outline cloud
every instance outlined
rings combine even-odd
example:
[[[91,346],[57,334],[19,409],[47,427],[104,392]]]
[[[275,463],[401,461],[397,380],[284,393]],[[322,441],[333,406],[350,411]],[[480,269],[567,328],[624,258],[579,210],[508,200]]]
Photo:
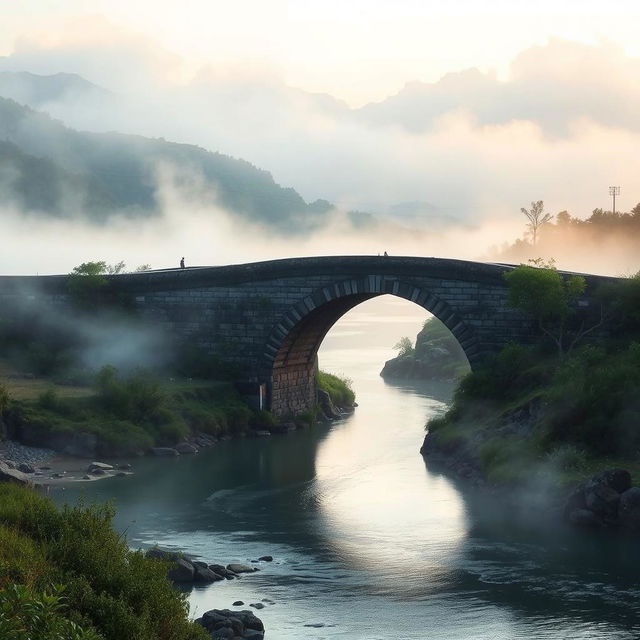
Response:
[[[622,49],[612,44],[589,45],[553,38],[546,45],[532,47],[521,53],[511,64],[509,78],[503,81],[492,74],[473,69],[447,75],[435,83],[409,83],[398,94],[378,103],[368,105],[358,110],[358,115],[371,125],[399,125],[414,133],[432,130],[442,116],[453,111],[465,111],[478,126],[504,125],[514,121],[533,122],[549,137],[571,137],[574,122],[587,118],[598,125],[640,131],[640,59],[627,57]]]
[[[525,229],[520,207],[541,198],[552,213],[565,209],[584,218],[596,207],[608,207],[608,184],[623,185],[619,207],[629,209],[640,199],[640,182],[632,162],[640,140],[640,62],[612,44],[588,45],[557,39],[524,51],[513,62],[507,80],[473,69],[448,75],[435,83],[413,83],[386,101],[354,111],[330,96],[313,94],[286,86],[275,69],[258,64],[208,65],[187,79],[183,62],[135,35],[105,28],[105,37],[92,44],[91,39],[29,40],[1,63],[0,67],[40,72],[73,71],[117,91],[113,101],[72,99],[50,102],[47,111],[74,127],[95,130],[114,130],[191,143],[245,159],[271,172],[278,183],[295,188],[308,201],[326,197],[344,211],[351,209],[370,211],[397,221],[366,237],[351,232],[340,216],[295,249],[299,253],[376,253],[392,242],[391,252],[475,257],[484,253],[488,242],[508,241]],[[185,206],[183,197],[166,197],[167,225],[179,214],[208,230],[211,219],[218,219],[226,242],[210,245],[212,259],[199,243],[206,233],[187,236],[192,224],[165,232],[174,234],[177,255],[192,252],[198,262],[240,261],[291,254],[290,246],[271,242],[267,248],[250,242],[248,252],[227,242],[227,233],[247,237],[224,211],[219,219]],[[428,203],[410,220],[421,232],[402,231],[399,203]],[[154,251],[134,262],[161,263]],[[442,220],[451,220],[451,234],[441,235]],[[124,246],[111,259],[128,258]],[[455,232],[465,239],[456,246]],[[166,253],[162,263],[172,263]]]

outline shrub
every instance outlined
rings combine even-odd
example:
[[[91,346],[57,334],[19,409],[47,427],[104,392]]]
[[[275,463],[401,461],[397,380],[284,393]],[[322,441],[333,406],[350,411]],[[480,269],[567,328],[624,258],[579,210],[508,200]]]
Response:
[[[46,498],[24,488],[7,484],[0,486],[0,521],[5,524],[0,530],[3,541],[8,539],[7,531],[14,530],[29,540],[30,550],[22,546],[22,556],[14,559],[16,571],[27,553],[40,554],[39,573],[30,577],[28,586],[34,593],[37,602],[39,592],[46,594],[50,584],[64,584],[68,610],[57,609],[60,614],[86,629],[94,629],[98,634],[79,636],[83,640],[98,638],[113,640],[128,638],[138,640],[194,640],[207,638],[203,629],[188,621],[186,596],[173,588],[166,578],[166,564],[144,557],[142,553],[129,550],[125,539],[111,528],[111,522],[114,512],[112,506],[68,506],[59,510]],[[1,544],[0,554],[5,566],[12,561]],[[75,636],[58,635],[50,638],[66,640]],[[29,600],[29,591],[24,591],[21,596]]]
[[[9,640],[30,640],[36,637],[40,640],[100,640],[104,638],[92,629],[84,629],[64,616],[68,609],[63,596],[64,588],[60,585],[56,585],[44,592],[36,593],[24,585],[13,584],[0,591],[0,637]]]
[[[318,371],[316,375],[316,381],[318,388],[328,393],[333,404],[338,407],[352,407],[355,400],[355,394],[351,387],[352,383],[350,379],[341,377],[322,371]]]

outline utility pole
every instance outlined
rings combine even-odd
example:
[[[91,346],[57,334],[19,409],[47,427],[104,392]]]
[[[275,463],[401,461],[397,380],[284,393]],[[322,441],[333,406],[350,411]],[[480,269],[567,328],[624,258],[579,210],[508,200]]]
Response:
[[[609,186],[609,194],[612,196],[613,200],[613,214],[615,217],[616,207],[615,209],[616,197],[618,195],[620,195],[620,187],[618,186]]]

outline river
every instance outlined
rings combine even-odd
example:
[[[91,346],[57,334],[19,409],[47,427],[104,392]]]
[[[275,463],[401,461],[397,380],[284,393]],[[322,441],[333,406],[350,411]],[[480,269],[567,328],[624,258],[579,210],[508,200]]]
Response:
[[[640,557],[637,543],[603,536],[569,534],[515,518],[511,509],[496,498],[458,484],[427,465],[419,454],[426,418],[444,411],[454,389],[448,384],[387,384],[377,375],[385,359],[391,356],[392,333],[415,336],[421,320],[416,311],[398,311],[395,307],[365,306],[341,322],[325,341],[320,356],[322,368],[351,376],[359,405],[354,414],[332,424],[265,439],[227,441],[194,456],[168,460],[147,458],[135,461],[135,475],[66,488],[54,494],[57,501],[74,500],[82,492],[91,500],[116,499],[116,527],[126,532],[131,547],[175,547],[213,563],[245,562],[269,553],[275,562],[259,564],[261,572],[195,589],[189,595],[193,615],[241,600],[248,604],[268,599],[274,602],[257,613],[265,623],[268,637],[280,640],[321,639],[403,640],[628,639],[640,638],[640,590],[637,579]],[[372,328],[372,309],[379,329],[373,339],[362,335]]]

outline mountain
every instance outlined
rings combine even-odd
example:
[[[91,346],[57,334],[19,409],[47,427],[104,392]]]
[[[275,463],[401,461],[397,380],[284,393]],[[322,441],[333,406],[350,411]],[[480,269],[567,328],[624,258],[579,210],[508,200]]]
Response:
[[[152,215],[160,212],[162,204],[161,187],[167,184],[181,189],[186,198],[193,197],[199,204],[220,205],[245,220],[262,224],[275,231],[287,233],[303,232],[321,225],[333,205],[325,201],[307,204],[295,190],[278,186],[269,173],[245,161],[205,150],[197,146],[168,142],[164,140],[114,133],[95,133],[76,131],[42,113],[8,99],[0,98],[0,141],[4,141],[1,152],[0,187],[5,198],[32,212],[49,215],[74,215],[78,213],[97,221],[116,214]]]
[[[51,103],[64,101],[94,99],[103,100],[109,100],[115,95],[107,90],[92,83],[76,74],[66,73],[60,73],[46,76],[25,72],[0,71],[0,96],[14,100],[19,103],[28,105],[36,109],[42,109]]]

